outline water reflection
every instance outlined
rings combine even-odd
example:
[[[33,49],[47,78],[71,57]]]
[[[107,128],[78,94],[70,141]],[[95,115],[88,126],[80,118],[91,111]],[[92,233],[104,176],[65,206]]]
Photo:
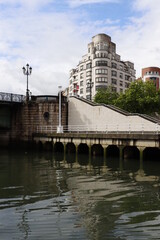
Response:
[[[36,153],[15,153],[1,152],[0,159],[0,239],[87,239],[139,239],[158,239],[160,232],[160,207],[160,183],[159,162],[146,161],[142,162],[134,159],[129,160],[125,160],[114,158],[89,157],[85,155],[50,153],[46,152]]]

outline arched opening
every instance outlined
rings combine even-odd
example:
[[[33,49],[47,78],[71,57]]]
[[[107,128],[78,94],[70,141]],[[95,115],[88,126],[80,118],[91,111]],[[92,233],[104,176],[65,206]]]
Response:
[[[120,152],[118,147],[115,145],[109,145],[106,149],[107,165],[107,167],[112,169],[113,170],[118,170],[119,168],[119,152]]]
[[[123,151],[123,155],[124,159],[139,159],[140,154],[139,149],[135,146],[127,146],[125,147],[124,147]]]
[[[148,147],[144,149],[143,154],[143,159],[146,160],[156,161],[160,161],[160,149],[156,147]]]
[[[83,143],[81,143],[80,145],[79,143],[78,150],[78,154],[89,154],[89,148],[87,144]]]
[[[72,163],[74,163],[76,159],[76,154],[75,156],[76,150],[76,145],[75,147],[74,143],[67,143],[66,146],[66,154],[65,158],[66,156],[66,161],[67,163],[72,165]]]
[[[109,157],[115,158],[119,158],[119,148],[115,145],[109,145],[106,150],[107,154],[107,157],[111,158]]]
[[[64,147],[62,143],[60,142],[56,142],[54,145],[54,152],[57,153],[63,153],[64,151]]]
[[[103,156],[92,156],[91,161],[91,165],[94,167],[92,168],[96,167],[100,167],[104,165],[104,160]]]
[[[74,144],[75,143],[67,143],[66,148],[66,153],[68,154],[72,153],[76,153],[76,148]]]
[[[66,162],[69,164],[72,164],[76,162],[76,159],[75,154],[70,154],[68,155],[67,153],[65,160],[66,158]]]
[[[144,172],[147,176],[159,176],[160,162],[160,149],[155,147],[148,147],[143,150],[143,165],[142,165]]]
[[[92,144],[91,150],[92,156],[103,156],[103,148],[101,144],[94,144],[93,146]]]
[[[45,142],[44,146],[44,150],[47,151],[52,151],[53,150],[53,146],[52,142],[46,141],[48,142]]]
[[[78,156],[78,162],[80,166],[87,166],[89,163],[89,156],[84,154],[83,156],[82,154]]]
[[[124,158],[123,165],[123,169],[128,170],[133,173],[137,172],[139,170],[140,166],[140,160],[139,162],[140,157],[140,153],[139,149],[135,146],[126,146],[125,148],[124,146],[123,153],[123,160]]]

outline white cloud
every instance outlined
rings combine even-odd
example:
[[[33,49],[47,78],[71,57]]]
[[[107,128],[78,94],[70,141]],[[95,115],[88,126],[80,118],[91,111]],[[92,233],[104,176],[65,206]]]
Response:
[[[28,0],[0,0],[0,4],[7,5],[8,7],[11,6],[17,6],[17,5],[32,7],[45,5],[49,3],[52,3],[56,0],[30,0],[32,1]]]
[[[137,72],[137,77],[141,76],[141,69],[145,67],[151,66],[155,66],[160,67],[160,46],[159,42],[160,36],[160,30],[159,26],[160,18],[160,10],[157,6],[158,0],[154,0],[150,1],[146,0],[135,0],[134,3],[134,8],[142,12],[140,17],[132,18],[128,24],[124,28],[120,28],[112,33],[113,38],[116,39],[118,50],[122,54],[123,58],[131,60],[135,63],[135,65]]]
[[[78,7],[82,5],[90,4],[103,3],[117,3],[121,0],[68,0],[69,5],[72,7]]]
[[[141,69],[145,67],[151,66],[155,66],[160,67],[160,46],[159,42],[160,36],[160,30],[159,26],[160,18],[160,8],[157,7],[159,0],[151,0],[153,1],[147,0],[137,0],[133,2],[134,15],[127,19],[125,24],[121,27],[119,19],[113,21],[109,19],[105,20],[90,22],[85,21],[81,26],[81,32],[90,34],[90,39],[94,35],[100,33],[105,33],[111,36],[113,42],[115,42],[117,46],[117,53],[121,55],[121,60],[128,60],[134,62],[137,74],[137,78],[141,76]]]
[[[37,11],[45,2],[49,3],[49,0],[35,0],[31,1],[25,0],[0,0],[0,4],[9,3],[11,7],[0,10],[0,91],[19,93],[25,94],[26,86],[26,76],[23,75],[22,68],[28,62],[33,68],[33,72],[29,79],[29,88],[33,94],[57,94],[58,89],[58,85],[62,85],[64,88],[68,86],[69,80],[69,70],[75,67],[81,58],[87,51],[87,45],[93,36],[99,33],[105,33],[111,36],[112,40],[117,44],[117,53],[121,55],[122,60],[129,60],[134,62],[137,72],[137,78],[141,73],[141,68],[154,65],[159,67],[160,59],[160,47],[159,43],[160,35],[160,30],[159,26],[160,18],[160,10],[156,6],[157,0],[152,0],[152,2],[145,0],[138,0],[134,1],[134,9],[139,12],[136,17],[132,16],[125,25],[121,26],[119,17],[113,20],[108,18],[104,19],[90,20],[86,12],[75,12],[72,8],[64,13],[56,13],[56,8],[53,12]],[[76,4],[96,3],[98,0],[92,1],[86,0],[82,1],[74,0]],[[26,5],[32,1],[32,6]],[[15,8],[16,4],[20,4],[19,6]]]
[[[133,2],[133,6],[136,10],[143,11],[149,10],[157,8],[158,5],[159,7],[159,0],[151,0],[153,1],[149,0],[144,0],[138,1],[140,0],[137,0]]]
[[[0,70],[0,77],[1,91],[17,92],[21,92],[25,93],[26,85],[26,78],[22,72],[22,67],[28,62],[33,68],[33,72],[29,79],[29,87],[33,94],[57,94],[58,85],[62,85],[64,87],[68,87],[69,70],[78,62],[83,50],[82,43],[84,38],[77,32],[77,27],[71,19],[69,19],[67,14],[37,13],[35,15],[31,12],[23,8],[19,8],[15,12],[13,8],[9,13],[8,18],[4,18],[3,14],[0,14],[0,59],[1,63]]]

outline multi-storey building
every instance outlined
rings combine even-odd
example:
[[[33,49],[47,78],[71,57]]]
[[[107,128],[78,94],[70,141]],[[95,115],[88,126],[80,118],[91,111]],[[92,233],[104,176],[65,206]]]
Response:
[[[124,92],[129,86],[131,82],[135,81],[135,73],[134,64],[129,61],[122,61],[120,56],[116,52],[116,44],[111,41],[111,37],[105,34],[98,34],[92,38],[92,42],[88,44],[88,53],[82,57],[82,59],[79,63],[76,68],[75,68],[70,71],[69,88],[69,97],[74,95],[82,97],[88,99],[93,99],[94,96],[99,88],[106,88],[111,85],[112,91],[118,92]]]
[[[148,68],[143,68],[142,71],[142,79],[144,82],[147,81],[151,81],[155,84],[157,91],[160,87],[160,68],[156,67],[146,67]]]

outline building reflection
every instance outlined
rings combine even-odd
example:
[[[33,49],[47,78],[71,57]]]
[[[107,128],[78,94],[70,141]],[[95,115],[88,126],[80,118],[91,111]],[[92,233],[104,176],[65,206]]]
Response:
[[[148,205],[143,207],[143,201],[141,202],[139,196],[139,186],[147,189],[159,187],[160,180],[158,170],[152,162],[140,162],[133,159],[127,160],[115,158],[109,158],[105,159],[101,157],[95,156],[90,158],[86,155],[66,154],[67,155],[56,153],[49,154],[45,152],[31,154],[27,153],[23,155],[10,155],[8,162],[5,158],[0,161],[1,167],[6,170],[1,172],[1,186],[0,190],[1,198],[8,199],[0,207],[15,207],[20,216],[18,226],[20,232],[23,233],[23,239],[27,239],[32,230],[32,227],[29,221],[30,211],[42,211],[41,203],[44,202],[43,208],[48,210],[48,215],[54,215],[57,211],[57,221],[61,222],[62,213],[71,212],[78,213],[81,217],[81,221],[79,224],[75,223],[76,228],[83,226],[87,229],[90,235],[90,239],[102,239],[107,232],[114,230],[115,223],[124,212],[129,212],[133,209],[137,209],[137,205],[141,209],[151,207]],[[154,197],[159,201],[159,189],[156,189],[153,196],[148,190],[147,200]],[[35,208],[37,203],[41,205]],[[10,187],[5,189],[5,185]]]

